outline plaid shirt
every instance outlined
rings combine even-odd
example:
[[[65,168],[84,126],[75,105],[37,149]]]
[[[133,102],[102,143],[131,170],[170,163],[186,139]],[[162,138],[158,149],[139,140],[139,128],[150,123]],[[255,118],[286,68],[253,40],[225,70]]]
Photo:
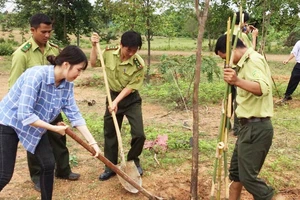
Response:
[[[39,119],[49,123],[54,120],[61,111],[63,111],[71,123],[72,126],[76,126],[85,125],[85,121],[79,111],[74,98],[73,83],[63,80],[57,88],[55,85],[54,66],[37,66],[26,70],[20,77],[0,103],[0,124],[12,127],[16,132],[20,141],[26,150],[33,154],[42,136],[46,131],[46,129],[31,126],[31,124]]]

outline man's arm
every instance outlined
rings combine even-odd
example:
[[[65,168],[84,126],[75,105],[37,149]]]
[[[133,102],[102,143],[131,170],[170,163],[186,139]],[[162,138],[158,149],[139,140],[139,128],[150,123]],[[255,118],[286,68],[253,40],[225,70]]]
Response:
[[[283,63],[283,64],[287,64],[289,61],[295,57],[293,53],[291,53],[287,59],[288,60],[284,60]]]
[[[96,67],[97,59],[97,48],[96,46],[99,41],[99,37],[97,33],[93,33],[93,35],[91,37],[92,45],[92,49],[90,55],[90,63],[92,67]]]
[[[262,91],[259,83],[257,82],[246,80],[239,78],[236,74],[235,70],[234,70],[231,68],[224,68],[224,80],[228,83],[232,85],[234,85],[251,93],[255,95],[260,96],[262,95]]]

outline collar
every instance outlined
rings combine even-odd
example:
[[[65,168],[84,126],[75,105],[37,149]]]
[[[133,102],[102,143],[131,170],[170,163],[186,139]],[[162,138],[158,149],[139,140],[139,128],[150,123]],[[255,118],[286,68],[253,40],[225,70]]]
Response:
[[[39,50],[39,46],[38,45],[33,38],[32,36],[29,40],[30,43],[31,41],[33,51],[37,50],[38,48]],[[51,48],[50,43],[49,45],[49,41],[47,41],[45,48],[45,50],[47,50]]]
[[[55,85],[55,80],[54,67],[56,66],[52,65],[49,65],[51,66],[46,66],[48,70],[48,74],[46,82],[47,85]],[[65,87],[66,83],[65,79],[63,79],[57,88],[59,88],[60,89]]]
[[[122,64],[129,64],[134,65],[134,63],[133,59],[135,58],[135,54],[127,60],[122,62]],[[119,58],[120,58],[121,48],[119,45],[118,49],[113,52],[113,54]]]
[[[237,64],[237,66],[241,68],[242,66],[243,68],[244,63],[246,63],[249,59],[251,55],[254,51],[255,50],[251,47],[250,46],[241,58]]]

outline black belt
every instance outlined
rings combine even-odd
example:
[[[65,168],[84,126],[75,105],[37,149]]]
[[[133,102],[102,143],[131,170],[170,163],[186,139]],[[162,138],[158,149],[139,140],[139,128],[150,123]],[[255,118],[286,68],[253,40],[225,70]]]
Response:
[[[267,121],[270,120],[270,117],[259,118],[257,117],[253,117],[249,118],[239,118],[239,121],[241,125],[244,125],[248,123],[261,122]]]

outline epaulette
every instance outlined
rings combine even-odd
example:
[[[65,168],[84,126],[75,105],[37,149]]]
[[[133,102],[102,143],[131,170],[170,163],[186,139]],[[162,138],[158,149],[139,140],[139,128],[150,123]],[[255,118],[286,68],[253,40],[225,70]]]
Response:
[[[53,43],[49,42],[49,45],[56,48],[59,48],[58,45],[57,45]]]
[[[27,52],[32,46],[32,44],[33,43],[29,42],[25,44],[21,49],[23,52]]]
[[[134,58],[133,60],[136,65],[138,69],[142,69],[143,67],[140,62],[137,58]]]
[[[106,46],[105,50],[116,50],[120,47],[117,46]]]

